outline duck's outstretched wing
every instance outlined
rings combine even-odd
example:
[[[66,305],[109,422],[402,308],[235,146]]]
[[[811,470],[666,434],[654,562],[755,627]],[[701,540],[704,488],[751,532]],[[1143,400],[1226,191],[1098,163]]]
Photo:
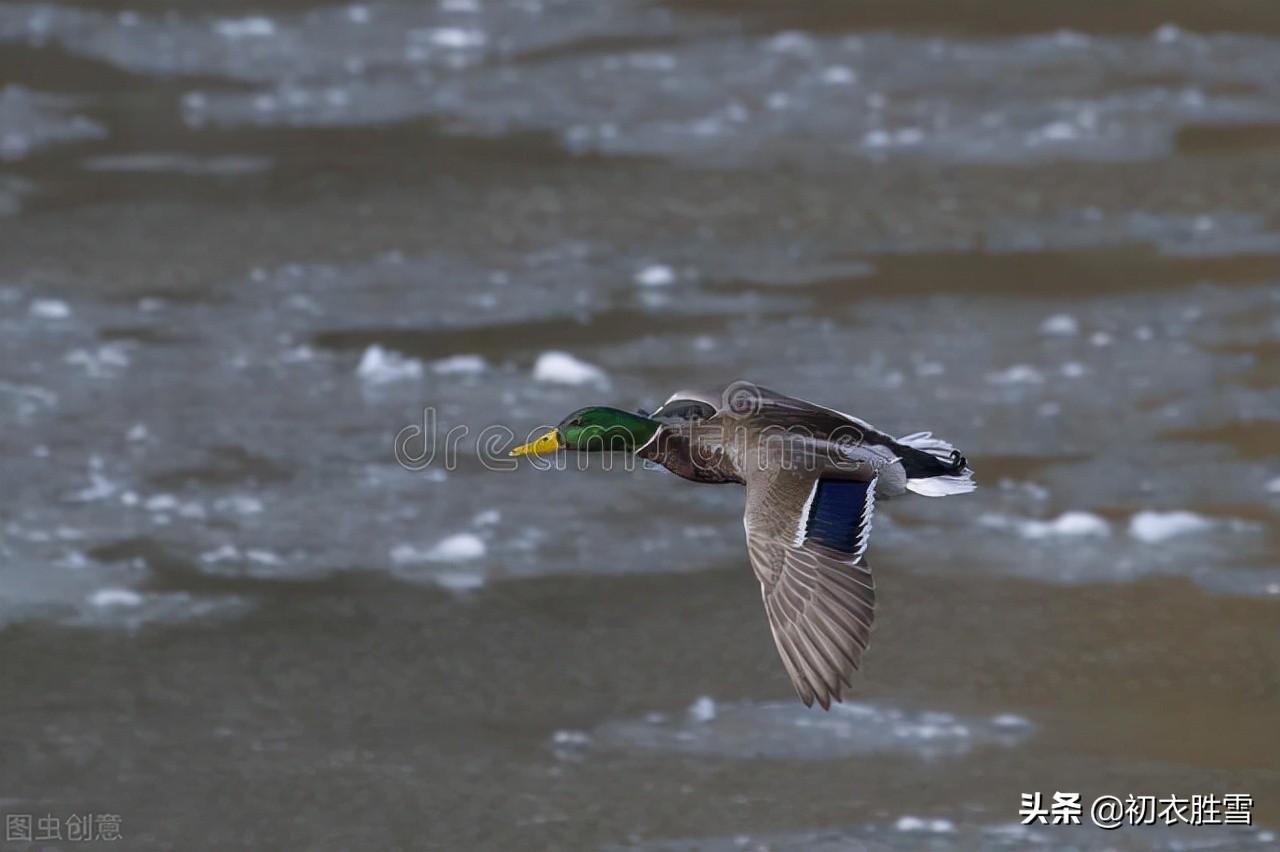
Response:
[[[777,648],[801,700],[810,707],[815,699],[825,709],[841,698],[869,643],[875,608],[874,580],[864,558],[874,509],[875,477],[863,480],[779,471],[775,475],[749,479],[745,523],[749,556],[761,586],[763,602]]]

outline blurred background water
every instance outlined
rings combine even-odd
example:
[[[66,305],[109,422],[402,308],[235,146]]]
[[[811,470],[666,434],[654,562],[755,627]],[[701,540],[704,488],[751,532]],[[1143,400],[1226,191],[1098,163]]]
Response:
[[[569,0],[399,0],[332,6],[294,0],[2,2],[0,23],[0,812],[120,814],[127,849],[1276,849],[1280,809],[1280,201],[1280,12],[1271,0],[1006,3]],[[882,590],[877,635],[850,704],[824,715],[796,704],[769,636],[742,542],[740,490],[694,486],[657,471],[491,471],[476,455],[479,430],[502,424],[521,434],[587,403],[652,406],[677,387],[746,378],[855,413],[895,434],[931,429],[965,449],[983,487],[970,497],[882,505],[869,553]],[[1017,825],[1021,792],[1253,794],[1257,827],[1100,830]],[[441,435],[465,425],[457,465],[402,469],[392,443],[429,408]]]

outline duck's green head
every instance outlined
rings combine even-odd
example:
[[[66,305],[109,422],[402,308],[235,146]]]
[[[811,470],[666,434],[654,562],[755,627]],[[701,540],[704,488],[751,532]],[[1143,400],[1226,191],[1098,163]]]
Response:
[[[510,451],[510,456],[535,455],[546,455],[561,449],[589,452],[619,451],[634,452],[650,440],[657,431],[661,424],[644,416],[605,406],[593,406],[580,409],[567,416],[558,426],[534,440]]]

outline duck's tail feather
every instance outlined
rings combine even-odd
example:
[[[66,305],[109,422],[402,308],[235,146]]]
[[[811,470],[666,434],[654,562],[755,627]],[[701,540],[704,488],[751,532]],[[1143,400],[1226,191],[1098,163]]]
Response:
[[[920,432],[898,439],[897,443],[921,454],[913,465],[905,459],[908,477],[906,487],[909,491],[926,496],[946,496],[972,492],[977,486],[966,460],[959,450],[943,440],[933,437],[931,432]]]
[[[907,480],[906,487],[909,491],[925,496],[936,497],[968,493],[976,489],[977,485],[973,480],[971,471],[967,470],[961,474],[931,477]]]

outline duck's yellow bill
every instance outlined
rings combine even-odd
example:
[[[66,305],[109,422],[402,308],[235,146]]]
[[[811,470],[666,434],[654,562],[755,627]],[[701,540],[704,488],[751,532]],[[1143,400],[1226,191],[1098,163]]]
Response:
[[[517,447],[510,451],[509,456],[542,455],[552,453],[563,447],[557,428],[553,429],[531,442]]]

